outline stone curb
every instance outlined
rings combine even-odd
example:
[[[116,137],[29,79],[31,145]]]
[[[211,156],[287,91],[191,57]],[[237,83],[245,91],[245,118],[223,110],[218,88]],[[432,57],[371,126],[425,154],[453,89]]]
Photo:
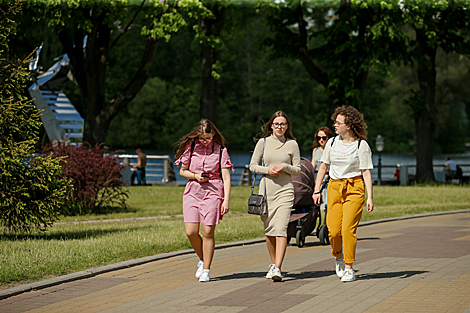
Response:
[[[361,222],[360,221],[359,226],[364,226],[387,222],[404,220],[423,217],[435,216],[453,214],[462,213],[466,213],[470,212],[470,209],[465,209],[463,210],[459,210],[440,212],[431,213],[417,214],[409,216],[404,216],[400,217],[383,219],[379,220]]]
[[[45,288],[73,281],[91,277],[101,274],[113,271],[127,268],[155,261],[188,254],[194,253],[194,249],[185,249],[187,250],[182,250],[145,257],[135,259],[112,264],[82,271],[46,280],[23,285],[0,291],[0,300],[14,296],[22,293]],[[470,213],[470,209],[465,210],[459,210],[433,213],[419,214],[394,218],[390,218],[372,221],[360,222],[358,226],[364,226],[387,222],[404,220],[423,217],[462,213]],[[216,245],[215,249],[221,249],[252,244],[265,242],[265,238],[257,238],[259,239],[254,239],[231,243],[220,244]]]

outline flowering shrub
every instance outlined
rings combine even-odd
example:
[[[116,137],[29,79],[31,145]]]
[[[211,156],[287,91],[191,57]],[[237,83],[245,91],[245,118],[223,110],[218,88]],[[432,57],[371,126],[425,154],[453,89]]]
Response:
[[[126,201],[128,197],[128,191],[120,187],[125,183],[121,178],[122,167],[118,161],[117,156],[113,153],[108,154],[103,144],[92,147],[87,143],[77,146],[64,143],[60,143],[52,146],[47,146],[43,148],[43,154],[48,154],[52,153],[53,158],[64,158],[60,163],[63,171],[62,176],[71,179],[74,189],[69,195],[66,205],[69,215],[96,213],[102,213],[105,209],[118,207],[122,209],[127,209]]]

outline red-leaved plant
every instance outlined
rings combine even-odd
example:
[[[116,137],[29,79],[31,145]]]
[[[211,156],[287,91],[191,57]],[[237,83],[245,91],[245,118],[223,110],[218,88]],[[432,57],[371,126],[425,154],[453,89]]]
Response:
[[[73,192],[68,196],[66,205],[69,215],[76,215],[94,213],[102,213],[112,208],[127,209],[126,201],[129,196],[127,191],[121,187],[125,183],[122,179],[122,167],[117,157],[116,152],[108,153],[103,143],[92,148],[88,143],[77,145],[62,143],[42,147],[42,154],[52,154],[54,158],[59,157],[66,157],[60,163],[63,171],[62,176],[72,179],[72,183],[74,188]]]

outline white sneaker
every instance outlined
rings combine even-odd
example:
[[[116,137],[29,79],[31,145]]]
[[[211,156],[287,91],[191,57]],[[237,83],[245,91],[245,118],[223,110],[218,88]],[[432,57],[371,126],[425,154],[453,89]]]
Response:
[[[198,263],[197,268],[198,266],[195,276],[196,278],[200,278],[203,270],[204,268],[204,263],[201,259]]]
[[[344,260],[340,260],[336,259],[336,264],[335,269],[336,267],[336,273],[339,278],[342,278],[345,272],[345,265],[343,261]]]
[[[273,269],[275,268],[275,264],[270,264],[268,268],[268,273],[266,275],[266,279],[272,279]]]
[[[282,277],[280,269],[274,266],[272,272],[272,279],[274,282],[278,282],[282,281]]]
[[[341,278],[341,281],[344,282],[351,282],[356,280],[355,273],[353,269],[345,269],[344,274]]]
[[[199,279],[199,282],[209,282],[210,280],[210,275],[209,277],[210,270],[206,269],[203,269],[202,273]]]

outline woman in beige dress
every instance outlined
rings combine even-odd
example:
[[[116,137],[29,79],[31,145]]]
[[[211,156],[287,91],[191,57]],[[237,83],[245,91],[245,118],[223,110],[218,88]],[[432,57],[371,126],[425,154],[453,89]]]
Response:
[[[257,143],[250,162],[250,170],[255,173],[264,175],[260,183],[259,193],[266,195],[268,214],[265,216],[261,216],[264,226],[267,246],[271,260],[266,278],[276,281],[282,281],[281,268],[285,254],[287,245],[287,228],[294,199],[294,190],[291,177],[299,175],[301,170],[300,159],[300,153],[298,145],[292,133],[290,122],[286,114],[282,111],[277,111],[272,116],[265,126],[263,131],[264,135]],[[259,164],[262,159],[262,165]]]

